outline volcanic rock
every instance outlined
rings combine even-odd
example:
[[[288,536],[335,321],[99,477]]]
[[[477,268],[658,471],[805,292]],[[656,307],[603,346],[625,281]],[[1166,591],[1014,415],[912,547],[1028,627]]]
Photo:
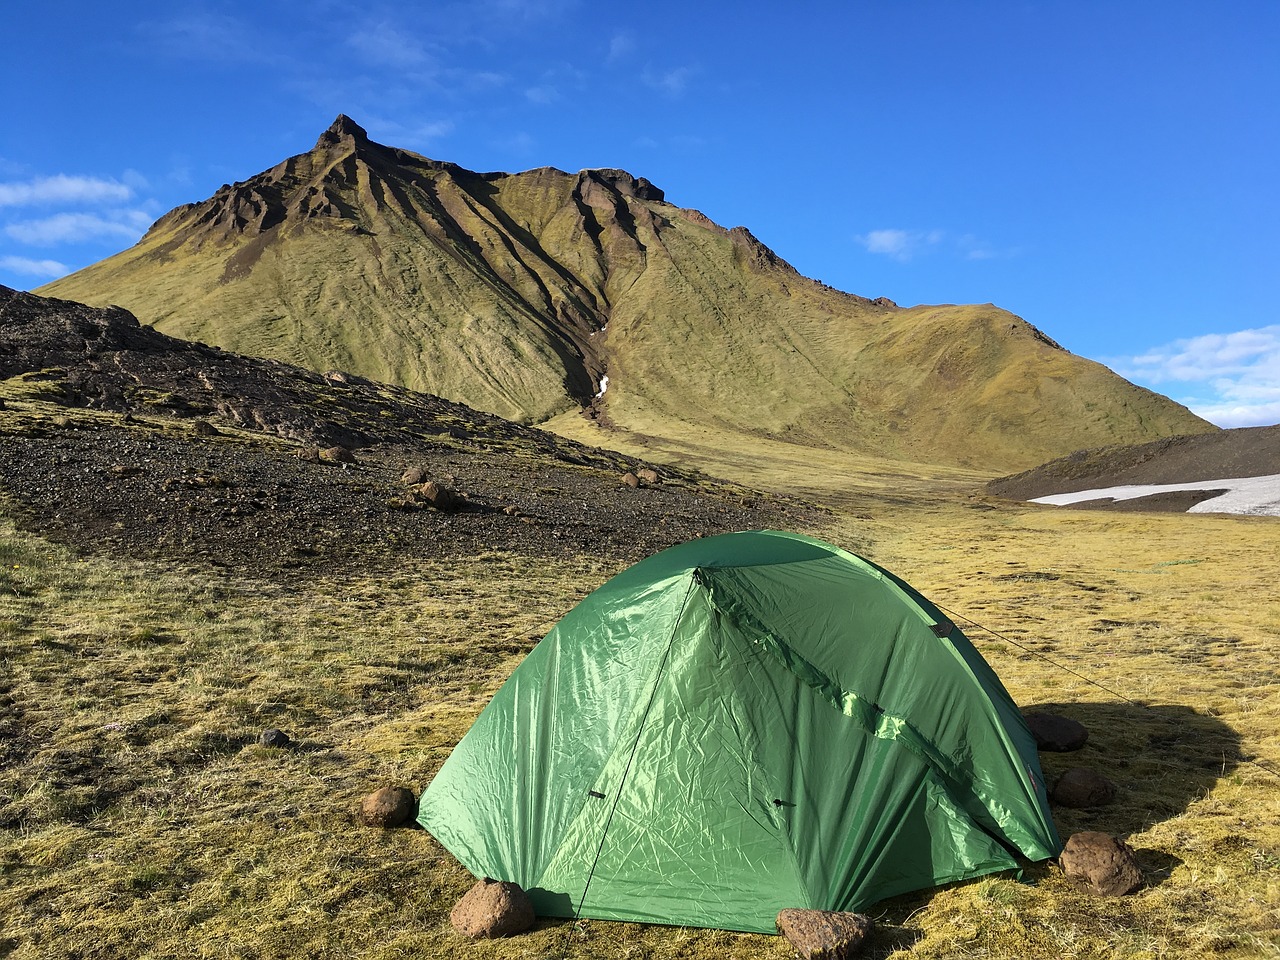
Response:
[[[1058,860],[1067,876],[1084,882],[1089,889],[1098,894],[1108,896],[1120,896],[1136,890],[1143,882],[1142,873],[1132,849],[1122,841],[1100,832],[1087,831],[1074,834],[1068,840]]]
[[[279,729],[270,728],[263,731],[259,737],[259,741],[261,745],[274,748],[286,749],[292,746],[293,742],[287,734]]]
[[[1028,727],[1035,738],[1038,749],[1054,752],[1069,752],[1081,749],[1088,740],[1088,731],[1083,725],[1074,720],[1053,714],[1033,712],[1026,714],[1025,719]]]
[[[777,927],[803,960],[844,960],[854,955],[871,930],[871,918],[857,913],[788,908],[779,912],[776,921]]]
[[[410,821],[417,812],[417,800],[411,790],[400,786],[384,786],[365,797],[361,803],[360,818],[364,824],[375,827],[392,828],[400,826]]]
[[[1115,784],[1092,769],[1084,767],[1076,767],[1068,770],[1060,777],[1053,788],[1052,799],[1055,803],[1072,808],[1089,808],[1107,805],[1115,799],[1117,789]]]
[[[506,937],[525,931],[535,923],[536,917],[532,904],[522,888],[516,883],[485,878],[476,883],[457,903],[449,915],[451,923],[457,931],[472,939]]]

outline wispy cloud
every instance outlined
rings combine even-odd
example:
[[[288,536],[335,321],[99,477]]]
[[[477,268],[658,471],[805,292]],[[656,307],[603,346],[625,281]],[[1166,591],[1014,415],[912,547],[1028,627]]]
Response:
[[[132,187],[117,181],[94,177],[58,175],[14,183],[0,183],[0,206],[117,203],[129,200],[133,194]]]
[[[235,62],[271,60],[271,53],[259,41],[260,33],[251,24],[232,16],[204,11],[196,11],[166,19],[145,21],[138,25],[138,31],[159,52],[178,59],[212,62]]]
[[[132,242],[140,238],[152,222],[152,216],[140,210],[118,210],[100,214],[77,212],[60,213],[46,218],[14,222],[5,226],[3,233],[21,243],[33,246],[52,246],[67,243],[77,243],[104,238],[124,239]]]
[[[927,249],[940,243],[946,235],[941,230],[930,230],[880,229],[858,236],[854,239],[870,253],[887,256],[901,262],[907,262]]]
[[[636,50],[636,42],[632,34],[628,32],[621,32],[614,35],[610,41],[607,62],[615,63],[628,57]]]
[[[670,97],[679,97],[684,93],[697,72],[696,68],[688,66],[683,66],[663,70],[659,70],[649,67],[644,70],[641,77],[644,84]]]
[[[953,235],[941,229],[892,229],[875,230],[853,237],[868,253],[889,257],[900,262],[908,262],[929,252],[940,251],[962,259],[976,261],[1008,258],[1019,255],[1017,248],[1001,249],[972,233]]]
[[[401,69],[419,69],[434,65],[434,60],[422,43],[409,33],[386,21],[369,24],[354,32],[348,39],[349,46],[359,55],[371,63]]]
[[[1221,426],[1232,427],[1280,423],[1280,324],[1263,327],[1177,340],[1133,357],[1114,358],[1103,361],[1128,379],[1150,386],[1180,385],[1178,399],[1199,415]]]
[[[71,269],[66,265],[53,259],[34,259],[16,256],[1,256],[0,261],[0,270],[45,279],[52,279],[66,274]]]

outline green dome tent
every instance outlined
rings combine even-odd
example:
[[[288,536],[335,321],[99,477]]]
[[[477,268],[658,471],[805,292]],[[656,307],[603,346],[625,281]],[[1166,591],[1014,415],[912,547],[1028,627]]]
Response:
[[[596,918],[772,933],[782,907],[857,911],[891,895],[1008,869],[1055,856],[1062,847],[1050,818],[1034,740],[998,678],[959,630],[907,584],[864,559],[812,538],[763,530],[718,536],[666,549],[611,579],[570,611],[516,669],[447,760],[420,799],[419,821],[475,875],[519,882],[542,915]]]

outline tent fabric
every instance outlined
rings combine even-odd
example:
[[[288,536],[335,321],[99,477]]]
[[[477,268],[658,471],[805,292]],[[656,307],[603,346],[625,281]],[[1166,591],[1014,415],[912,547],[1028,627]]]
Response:
[[[812,538],[772,530],[700,539],[660,552],[615,576],[571,610],[512,673],[440,770],[419,801],[419,821],[475,875],[517,882],[528,891],[540,916],[586,917],[772,933],[779,909],[861,910],[891,895],[1008,869],[1057,855],[1062,847],[1050,816],[1034,740],[1005,688],[960,630],[909,585],[863,558]]]

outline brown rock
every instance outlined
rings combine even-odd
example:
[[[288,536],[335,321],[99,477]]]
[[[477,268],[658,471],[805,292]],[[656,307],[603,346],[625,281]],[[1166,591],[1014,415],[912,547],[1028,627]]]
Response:
[[[649,468],[644,468],[636,471],[636,475],[639,480],[647,484],[656,484],[660,482],[660,476],[656,470]]]
[[[416,813],[417,803],[415,796],[409,789],[399,786],[393,787],[385,786],[363,798],[360,810],[360,817],[363,823],[369,826],[391,828],[400,826],[410,821]]]
[[[802,960],[843,960],[854,955],[872,928],[871,918],[856,913],[788,908],[779,912],[776,921],[777,928],[783,934]]]
[[[259,740],[260,744],[264,746],[282,749],[286,749],[292,746],[293,742],[287,734],[279,729],[270,728],[263,731],[260,735]]]
[[[508,516],[517,517],[521,515],[519,508],[513,505],[509,505],[503,508],[503,513]]]
[[[621,480],[622,483],[633,488],[636,488],[640,486],[640,480],[635,473],[628,471],[622,475]]]
[[[425,465],[410,465],[406,470],[405,470],[400,479],[402,483],[409,485],[417,485],[428,481],[429,477],[429,473]]]
[[[1054,714],[1034,712],[1025,715],[1026,722],[1037,743],[1038,749],[1056,752],[1068,752],[1081,749],[1088,740],[1088,732],[1084,726],[1076,721]]]
[[[219,431],[210,423],[206,420],[199,419],[192,422],[191,427],[192,432],[196,435],[210,437],[219,435]]]
[[[314,463],[321,463],[320,449],[313,446],[305,446],[298,449],[296,456],[305,462]]]
[[[1053,789],[1052,798],[1055,803],[1072,808],[1087,808],[1107,805],[1115,799],[1117,791],[1116,785],[1090,768],[1076,767],[1068,770],[1059,778]]]
[[[450,921],[457,931],[472,939],[510,936],[527,930],[534,924],[536,917],[530,900],[518,884],[485,878],[476,883],[459,901],[451,911]]]
[[[430,481],[412,486],[410,491],[413,497],[419,502],[430,504],[438,510],[445,511],[456,509],[458,502],[457,495],[449,488],[432,481]]]
[[[319,459],[323,462],[331,463],[352,464],[357,462],[356,458],[352,451],[342,446],[334,446],[319,451]]]
[[[1067,877],[1084,881],[1089,889],[1101,895],[1118,896],[1132,892],[1141,886],[1143,880],[1141,870],[1132,850],[1127,844],[1104,833],[1088,831],[1071,835],[1058,859]]]

